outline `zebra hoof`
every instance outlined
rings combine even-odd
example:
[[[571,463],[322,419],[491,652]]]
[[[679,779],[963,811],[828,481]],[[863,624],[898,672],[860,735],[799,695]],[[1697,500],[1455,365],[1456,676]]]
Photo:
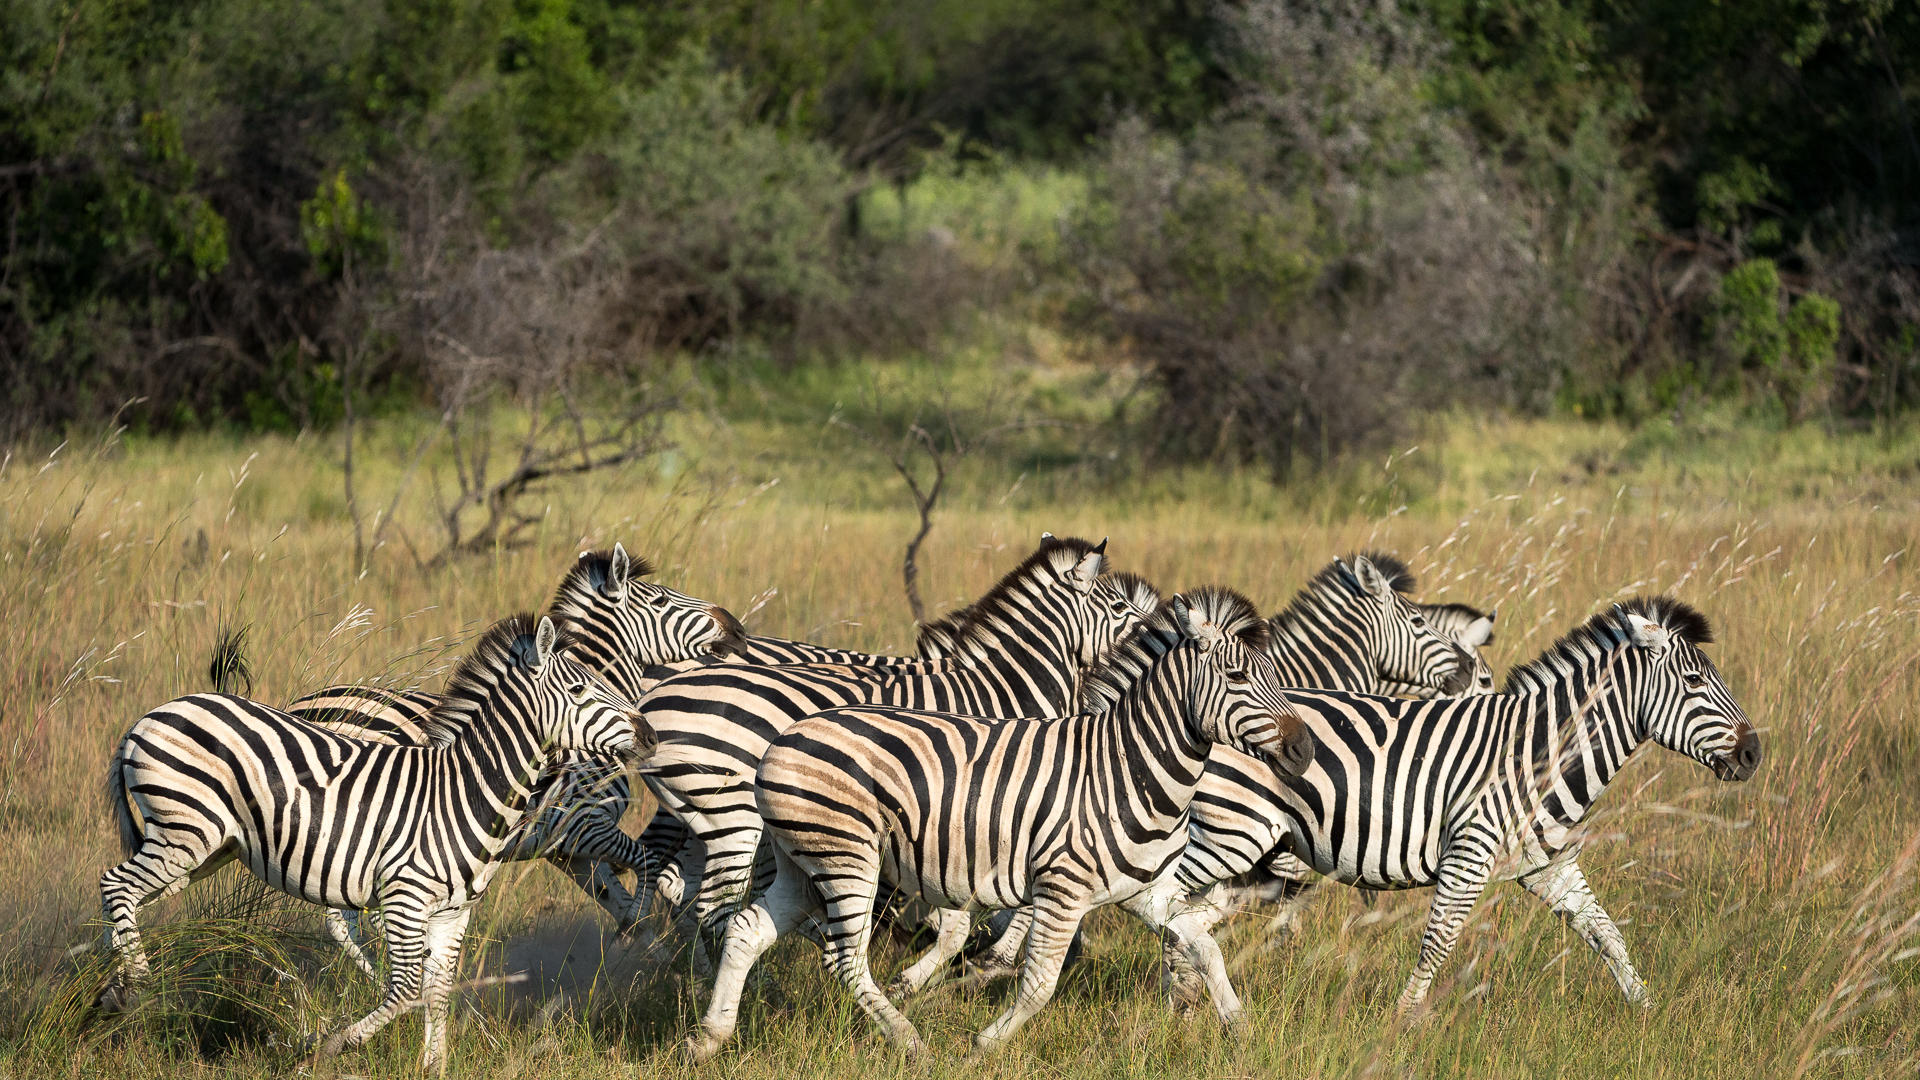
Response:
[[[115,978],[104,985],[96,997],[95,1006],[102,1014],[115,1015],[125,1013],[133,1004],[136,998],[136,991],[120,978]]]
[[[686,1054],[693,1063],[704,1063],[719,1053],[727,1041],[727,1037],[710,1032],[703,1032],[688,1038],[685,1047]]]

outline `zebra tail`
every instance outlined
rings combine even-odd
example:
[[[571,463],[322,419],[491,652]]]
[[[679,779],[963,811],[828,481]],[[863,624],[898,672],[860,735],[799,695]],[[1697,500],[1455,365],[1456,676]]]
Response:
[[[105,796],[116,823],[123,857],[130,857],[138,848],[142,839],[140,823],[136,817],[126,789],[124,750],[127,744],[125,739],[115,750],[108,772],[105,785]]]
[[[250,625],[243,623],[237,625],[223,623],[218,630],[208,670],[208,676],[216,693],[246,696],[252,692],[253,679],[250,661],[246,654],[246,642]]]

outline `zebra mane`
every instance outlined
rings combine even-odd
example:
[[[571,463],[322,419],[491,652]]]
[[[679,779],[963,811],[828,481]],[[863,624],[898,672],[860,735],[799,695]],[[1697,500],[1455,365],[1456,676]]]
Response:
[[[916,654],[922,658],[939,657],[951,657],[958,649],[963,628],[972,621],[972,610],[971,606],[961,608],[945,616],[920,624],[916,640]]]
[[[960,651],[965,630],[977,617],[978,603],[957,609],[942,617],[920,624],[915,651],[922,657],[950,657]],[[1158,589],[1141,576],[1126,571],[1103,574],[1104,580],[1115,586],[1135,609],[1151,612],[1159,610],[1161,599]]]
[[[1312,615],[1350,602],[1358,595],[1350,564],[1355,557],[1364,558],[1380,572],[1394,591],[1404,594],[1415,589],[1416,579],[1399,558],[1390,554],[1368,551],[1331,561],[1314,574],[1283,610],[1267,621],[1277,637],[1295,628],[1312,625]]]
[[[1159,658],[1178,646],[1183,637],[1172,610],[1176,600],[1185,602],[1194,621],[1211,623],[1250,650],[1262,653],[1270,644],[1270,628],[1250,599],[1232,589],[1221,586],[1203,586],[1171,597],[1161,603],[1152,616],[1112,650],[1106,662],[1088,672],[1082,690],[1081,713],[1104,713],[1145,676]]]
[[[970,605],[924,626],[922,638],[930,631],[944,636],[952,648],[944,655],[956,655],[966,652],[981,653],[995,646],[993,627],[999,616],[1015,609],[1024,586],[1041,573],[1063,574],[1096,550],[1096,545],[1083,539],[1054,537],[1045,535],[1034,552],[1006,574],[979,599]],[[1098,572],[1105,574],[1107,562],[1102,553]]]
[[[578,618],[591,608],[590,596],[601,594],[609,578],[614,557],[611,550],[584,552],[562,579],[547,612],[556,617]],[[629,582],[654,574],[656,567],[644,557],[629,555]]]
[[[1140,575],[1129,572],[1116,572],[1106,576],[1107,581],[1115,586],[1135,609],[1151,612],[1158,612],[1163,599],[1158,588]]]
[[[1558,639],[1538,658],[1510,669],[1501,693],[1523,692],[1550,684],[1582,667],[1597,655],[1604,655],[1631,638],[1625,615],[1636,614],[1666,628],[1678,639],[1697,646],[1713,642],[1710,622],[1693,607],[1668,596],[1638,597],[1606,608]]]
[[[497,686],[505,680],[513,669],[529,669],[535,655],[535,635],[540,617],[530,614],[517,614],[498,621],[483,634],[450,675],[437,703],[417,721],[432,746],[443,747],[450,744],[459,732],[471,726]],[[572,645],[572,637],[556,623],[555,653]]]

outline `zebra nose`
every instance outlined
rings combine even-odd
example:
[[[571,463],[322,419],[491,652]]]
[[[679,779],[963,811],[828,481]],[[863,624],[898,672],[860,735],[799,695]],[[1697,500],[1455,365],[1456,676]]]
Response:
[[[1757,734],[1749,730],[1738,742],[1733,753],[1737,779],[1746,780],[1754,774],[1761,762],[1763,755]]]
[[[743,655],[747,652],[746,635],[743,623],[727,609],[716,605],[709,605],[708,612],[716,625],[715,635],[707,650],[714,656]]]
[[[1296,721],[1279,725],[1284,732],[1271,756],[1277,771],[1284,776],[1300,776],[1313,761],[1317,747],[1315,738],[1301,725]]]
[[[636,759],[643,760],[651,756],[658,746],[658,735],[640,712],[630,712],[628,718],[635,732],[634,749]]]

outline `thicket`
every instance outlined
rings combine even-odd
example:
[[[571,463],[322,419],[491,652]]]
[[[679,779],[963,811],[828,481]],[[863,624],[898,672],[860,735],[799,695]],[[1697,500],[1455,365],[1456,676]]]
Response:
[[[1920,401],[1920,6],[1888,0],[1616,1],[953,0],[887,5],[846,0],[629,3],[618,0],[188,0],[0,0],[0,440],[121,415],[147,427],[330,428],[376,409],[429,404],[444,416],[503,398],[539,404],[556,423],[632,433],[674,402],[666,362],[927,355],[983,310],[1051,322],[1146,377],[1148,406],[1121,417],[1164,454],[1256,460],[1281,473],[1381,437],[1424,406],[1460,402],[1638,417],[1723,398],[1782,423],[1891,417]],[[982,258],[959,206],[929,228],[880,227],[875,208],[938,176],[1017,177],[1045,167],[1080,178],[1067,204],[1012,249]],[[579,390],[596,378],[631,388],[617,409]]]

